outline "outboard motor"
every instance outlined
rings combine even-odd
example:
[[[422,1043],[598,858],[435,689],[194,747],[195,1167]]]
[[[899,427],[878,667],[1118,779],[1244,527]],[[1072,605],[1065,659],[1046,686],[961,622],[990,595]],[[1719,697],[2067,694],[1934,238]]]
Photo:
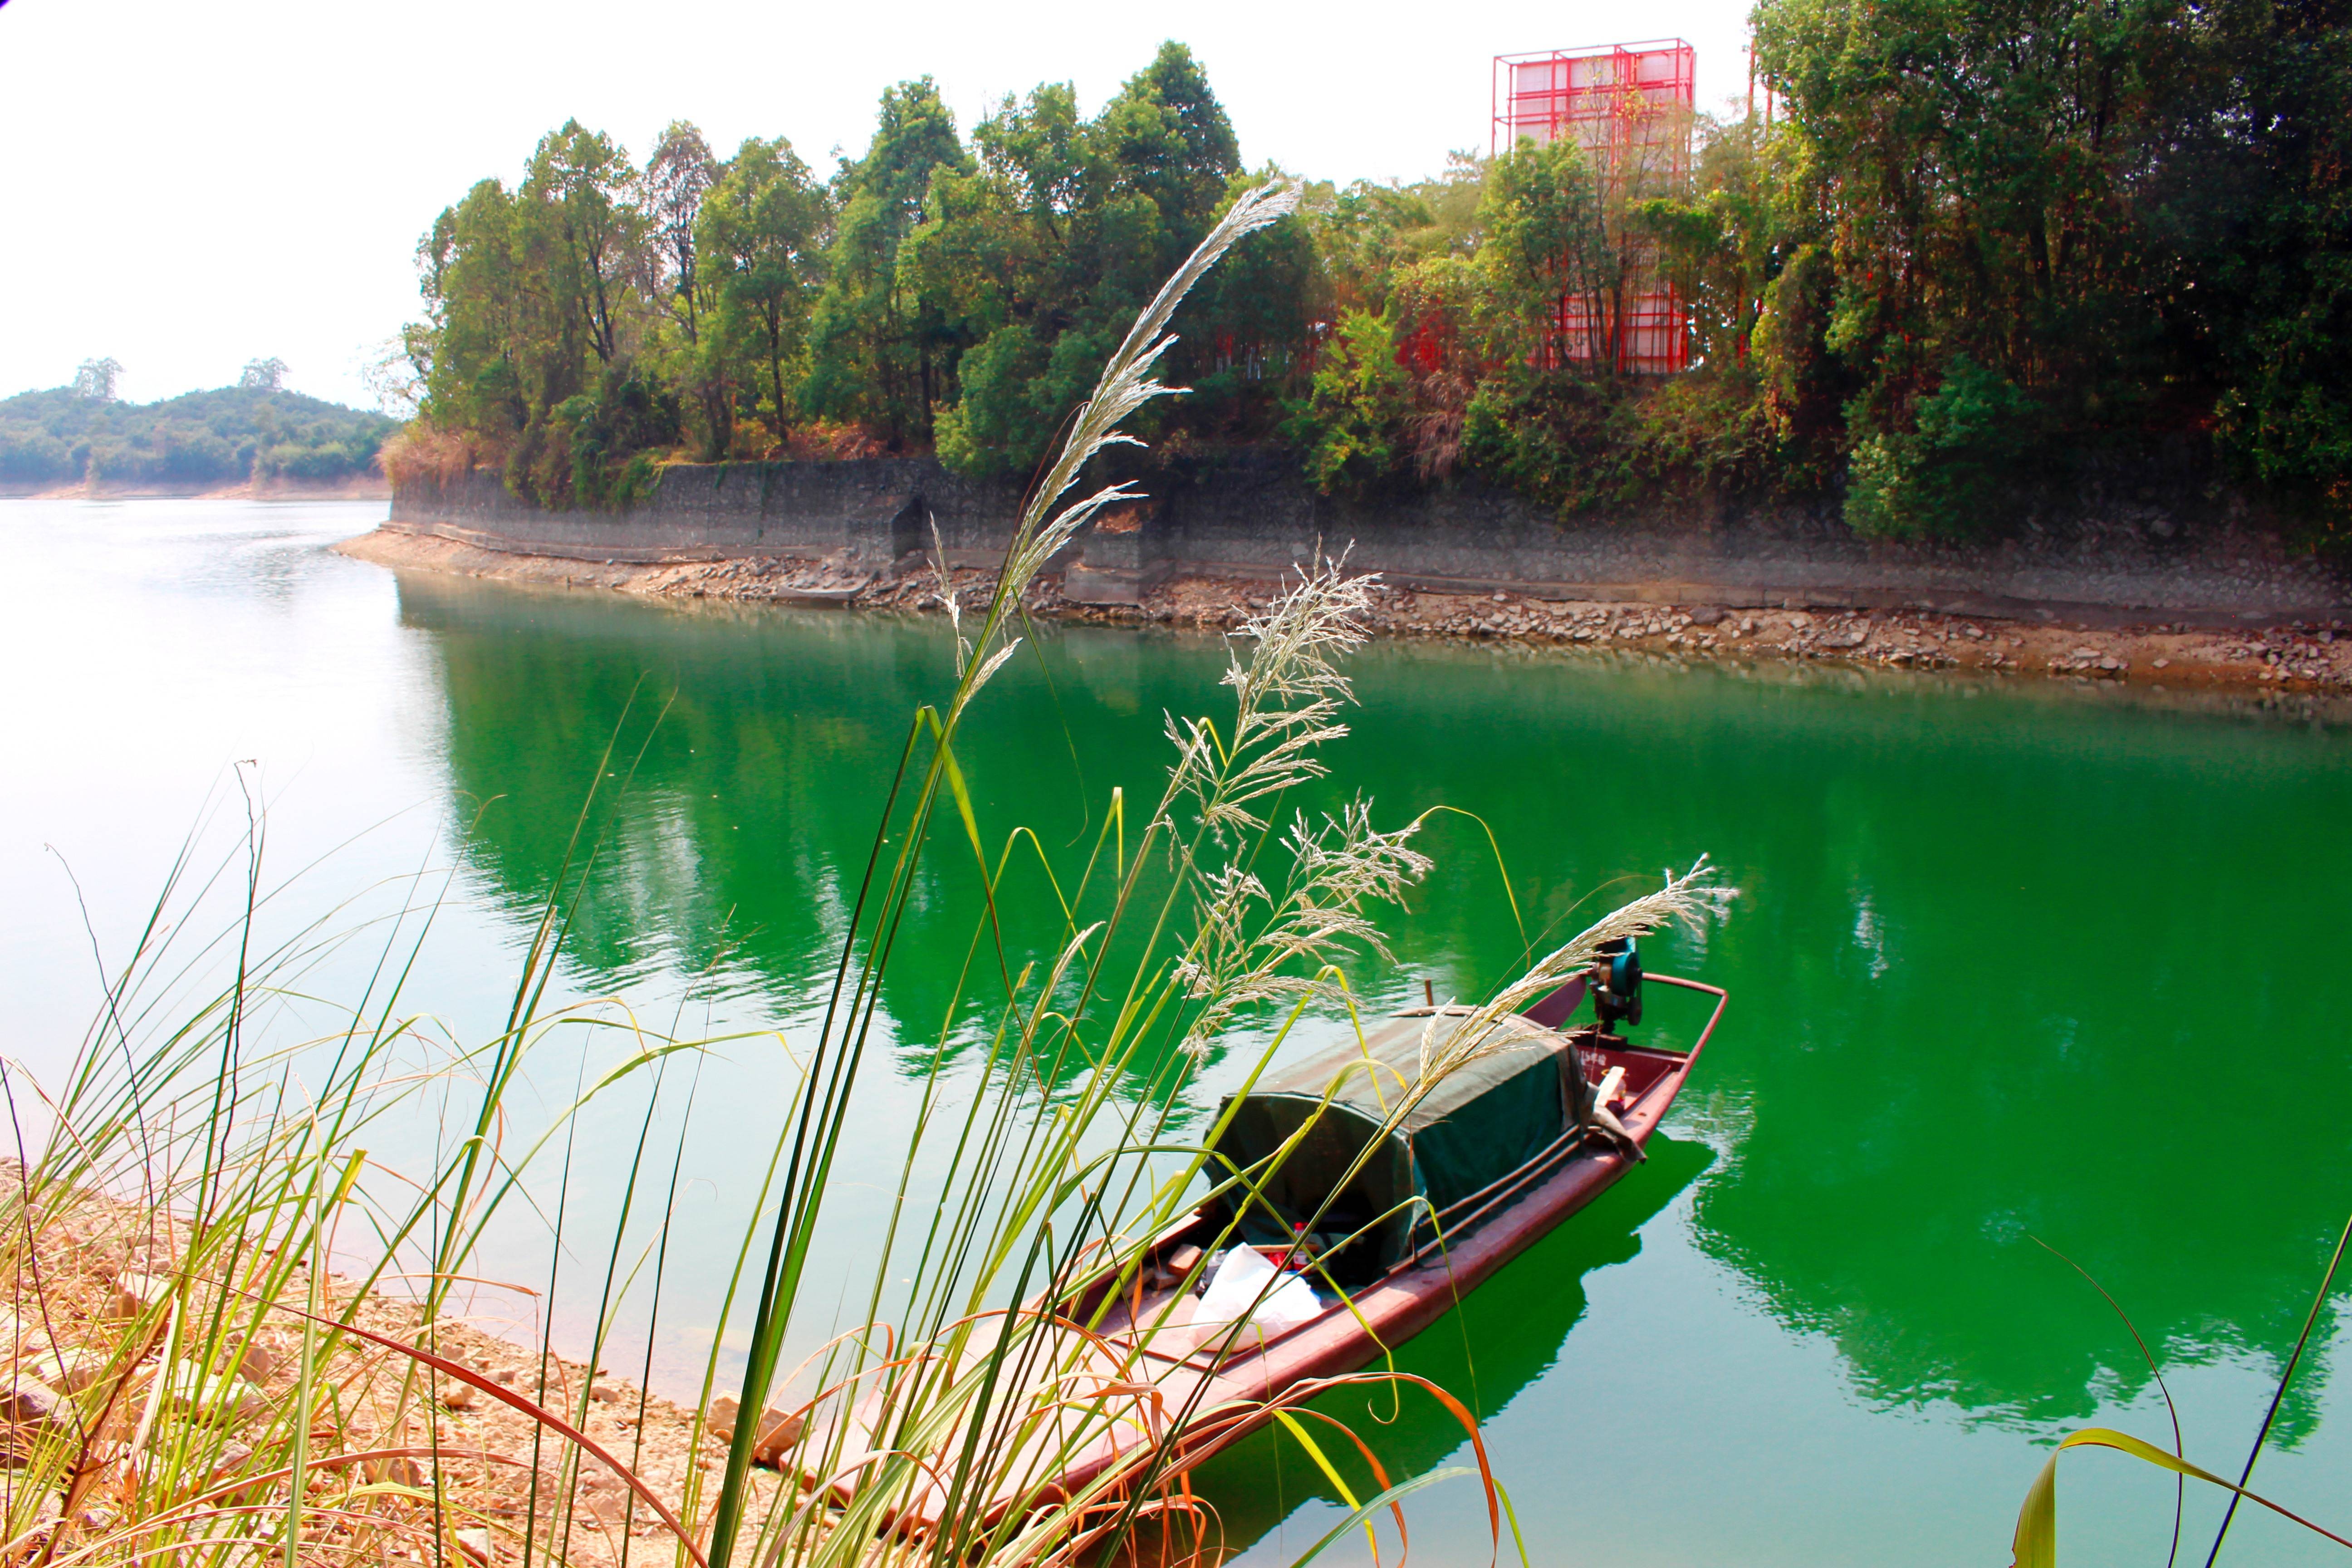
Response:
[[[1596,1013],[1603,1033],[1619,1020],[1638,1026],[1642,1017],[1643,969],[1633,938],[1621,938],[1603,944],[1594,973],[1593,985]]]

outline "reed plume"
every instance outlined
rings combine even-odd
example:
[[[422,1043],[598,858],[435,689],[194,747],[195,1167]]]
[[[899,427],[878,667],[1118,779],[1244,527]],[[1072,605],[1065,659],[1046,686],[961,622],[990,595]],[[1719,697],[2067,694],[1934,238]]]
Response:
[[[1122,795],[1071,867],[1019,827],[987,845],[955,749],[975,700],[1014,651],[1021,595],[1056,553],[1129,485],[1071,496],[1136,408],[1173,390],[1153,378],[1183,295],[1234,243],[1292,209],[1297,193],[1277,182],[1244,194],[1128,331],[1026,507],[983,611],[952,616],[953,692],[910,717],[899,773],[884,799],[814,1049],[778,1092],[775,1144],[710,1341],[703,1398],[716,1390],[725,1345],[749,1342],[721,1468],[705,1478],[700,1417],[682,1435],[679,1472],[658,1484],[589,1432],[591,1387],[551,1373],[502,1385],[463,1363],[447,1305],[501,1210],[542,1204],[554,1256],[603,1255],[588,1362],[593,1368],[637,1268],[659,1284],[671,1221],[656,1172],[678,1161],[649,1142],[661,1073],[714,1042],[662,1036],[618,1004],[558,1010],[545,1001],[601,841],[594,789],[530,937],[503,1028],[462,1047],[398,1011],[399,983],[361,999],[336,1037],[257,1049],[256,1011],[296,992],[301,952],[254,963],[180,1024],[120,983],[16,1205],[0,1204],[25,1272],[88,1189],[140,1193],[173,1239],[127,1256],[163,1281],[116,1335],[89,1419],[46,1444],[7,1502],[12,1554],[68,1564],[196,1553],[220,1564],[341,1561],[353,1550],[454,1560],[485,1530],[556,1560],[580,1560],[601,1522],[579,1502],[583,1476],[604,1466],[681,1561],[867,1568],[906,1563],[1074,1564],[1099,1560],[1152,1518],[1212,1533],[1189,1469],[1330,1383],[1213,1406],[1162,1394],[1139,1344],[1111,1347],[1073,1303],[1080,1281],[1132,1275],[1151,1238],[1194,1211],[1218,1128],[1187,1129],[1182,1108],[1204,1061],[1229,1050],[1254,1079],[1310,1005],[1345,997],[1344,962],[1386,952],[1379,919],[1430,868],[1412,823],[1383,829],[1361,797],[1276,824],[1277,797],[1328,776],[1371,582],[1318,558],[1235,638],[1219,714],[1169,719],[1175,758],[1132,844]],[[860,1088],[895,942],[941,830],[983,869],[975,965],[950,1002],[911,1121],[877,1121]],[[564,1154],[580,1113],[601,1094],[651,1082],[620,1218],[603,1235],[567,1234],[564,1198],[524,1184],[534,1156]],[[845,1139],[903,1138],[897,1199],[866,1282],[810,1276]],[[494,1512],[437,1437],[453,1380],[530,1422],[515,1513]],[[530,1133],[512,1128],[525,1063],[553,1041],[605,1030],[625,1036],[625,1058]],[[242,1428],[180,1418],[174,1378],[236,1377],[248,1345],[279,1352],[269,1409]],[[437,1165],[378,1182],[358,1140],[385,1118],[430,1110],[449,1118]],[[998,895],[1015,846],[1054,877],[1055,903],[1012,912]],[[405,1273],[418,1281],[394,1333],[368,1292]],[[1433,1389],[1464,1427],[1494,1519],[1503,1512],[1474,1419]],[[1353,1528],[1446,1470],[1390,1486],[1349,1516]],[[1114,1465],[1071,1481],[1097,1444],[1141,1436]],[[849,1326],[808,1347],[806,1320],[839,1310]],[[326,1268],[356,1244],[365,1263],[347,1287]],[[359,1427],[335,1423],[362,1394],[384,1407]],[[973,1072],[950,1071],[966,1027],[981,1037]],[[382,973],[404,978],[416,954],[388,942]],[[592,776],[626,780],[629,763],[607,751]],[[1265,1038],[1238,1042],[1245,1018],[1270,1024]],[[422,1444],[362,1441],[415,1429]]]
[[[1667,868],[1662,889],[1617,908],[1539,959],[1528,971],[1473,1009],[1439,1043],[1438,1025],[1448,1014],[1435,1013],[1423,1031],[1417,1097],[1459,1068],[1496,1052],[1519,1047],[1525,1041],[1504,1035],[1503,1021],[1589,970],[1612,942],[1648,935],[1676,922],[1695,931],[1726,915],[1738,889],[1722,885],[1705,854],[1681,876]]]
[[[1055,458],[1024,505],[973,646],[980,660],[972,669],[959,662],[960,685],[948,716],[950,728],[962,709],[1011,655],[1019,639],[1010,632],[1013,612],[1039,571],[1105,507],[1143,496],[1132,484],[1116,483],[1062,506],[1090,460],[1112,446],[1143,444],[1120,428],[1129,416],[1154,399],[1179,391],[1152,378],[1153,367],[1176,340],[1166,328],[1191,289],[1241,239],[1297,209],[1298,187],[1277,179],[1244,194],[1141,311],[1102,371],[1093,392],[1079,408]]]

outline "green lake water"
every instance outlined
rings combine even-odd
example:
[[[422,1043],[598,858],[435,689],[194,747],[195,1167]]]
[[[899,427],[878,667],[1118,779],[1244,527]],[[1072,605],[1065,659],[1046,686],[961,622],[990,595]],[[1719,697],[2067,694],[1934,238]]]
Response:
[[[1662,665],[1502,649],[1386,645],[1357,658],[1359,706],[1324,802],[1360,790],[1391,822],[1443,803],[1490,824],[1528,922],[1540,929],[1604,885],[1712,853],[1742,897],[1706,942],[1660,941],[1651,963],[1730,987],[1726,1023],[1644,1167],[1519,1259],[1399,1358],[1473,1404],[1538,1563],[1978,1563],[2003,1561],[2016,1505],[2057,1435],[2094,1422],[2163,1437],[2165,1411],[2128,1333],[2053,1246],[2113,1292],[2163,1363],[2195,1458],[2234,1474],[2352,1198],[2351,731],[2310,711],[2032,683]],[[15,1005],[0,1047],[38,1073],[63,1061],[97,998],[89,945],[120,949],[193,823],[215,837],[243,820],[229,767],[255,758],[269,800],[273,865],[328,858],[284,898],[289,921],[425,864],[451,876],[415,1000],[476,1038],[494,1021],[600,752],[618,725],[644,750],[562,973],[567,995],[623,994],[667,1026],[772,1031],[707,1061],[696,1088],[656,1380],[676,1392],[699,1356],[796,1048],[808,1040],[908,713],[949,684],[943,626],[835,613],[670,606],[376,570],[324,552],[382,515],[369,507],[4,502],[12,756],[0,780],[0,974]],[[1049,626],[1037,661],[1007,668],[961,752],[992,837],[1025,822],[1059,855],[1097,824],[1110,788],[1154,796],[1168,758],[1161,714],[1217,708],[1217,638]],[[1376,1000],[1478,992],[1506,977],[1523,943],[1483,833],[1446,817],[1426,837],[1441,866],[1394,927],[1397,959],[1353,977]],[[944,872],[919,905],[883,1001],[898,1036],[839,1197],[845,1226],[879,1215],[919,1052],[948,1009],[973,914],[969,889]],[[2352,1517],[2352,1404],[2336,1382],[2352,1337],[2332,1302],[2256,1484],[2340,1530]],[[1340,1515],[1298,1450],[1262,1438],[1211,1468],[1203,1485],[1250,1563],[1287,1563]],[[2170,1480],[2116,1455],[2068,1457],[2060,1510],[2070,1563],[2160,1563],[2172,1525]],[[1454,1483],[1411,1504],[1417,1559],[1486,1562],[1488,1532],[1476,1489]],[[1383,1426],[1356,1400],[1332,1404],[1401,1471],[1464,1461],[1460,1430],[1416,1408]],[[2225,1562],[2318,1563],[2324,1544],[2268,1516],[2240,1517]],[[575,1203],[610,1198],[618,1162],[590,1152],[575,1168]],[[633,1137],[641,1100],[591,1119],[589,1139]],[[2196,1562],[2218,1510],[2191,1494]],[[1222,1063],[1193,1096],[1213,1108]]]

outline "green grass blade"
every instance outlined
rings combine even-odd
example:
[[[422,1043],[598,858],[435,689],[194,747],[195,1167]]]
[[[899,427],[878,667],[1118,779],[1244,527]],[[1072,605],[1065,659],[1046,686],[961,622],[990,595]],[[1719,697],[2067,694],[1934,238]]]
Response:
[[[2352,1549],[2352,1542],[2270,1500],[2154,1445],[2114,1429],[2093,1427],[2074,1432],[2061,1441],[2033,1481],[2020,1510],[2012,1544],[2014,1568],[2056,1568],[2056,1481],[2058,1458],[2066,1449],[2092,1445],[2119,1450],[2168,1471],[2209,1483],[2269,1510],[2342,1546]]]

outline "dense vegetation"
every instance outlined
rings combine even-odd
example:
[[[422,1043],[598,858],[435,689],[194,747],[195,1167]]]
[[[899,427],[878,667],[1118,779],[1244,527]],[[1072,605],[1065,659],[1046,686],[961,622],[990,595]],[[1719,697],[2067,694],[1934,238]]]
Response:
[[[2352,44],[2342,0],[1763,0],[1756,14],[1759,68],[1774,116],[1699,117],[1692,177],[1602,177],[1568,143],[1454,161],[1444,176],[1413,184],[1313,185],[1302,214],[1251,239],[1181,317],[1174,374],[1201,392],[1161,423],[1162,450],[1281,443],[1327,490],[1487,479],[1570,512],[1677,490],[1840,499],[1850,524],[1877,536],[1960,536],[2099,468],[2218,472],[2329,533],[2352,531],[2352,379],[2336,347],[2352,327]],[[613,502],[643,489],[663,459],[928,450],[963,470],[1027,473],[1084,391],[1118,322],[1247,181],[1231,126],[1190,53],[1171,43],[1091,121],[1066,85],[1044,85],[961,134],[928,78],[889,89],[869,149],[821,180],[782,141],[751,141],[721,161],[689,124],[671,125],[642,168],[607,138],[572,122],[541,141],[518,186],[486,180],[440,217],[419,248],[428,314],[406,335],[425,416],[415,438],[504,463],[509,485],[546,504]],[[1622,374],[1606,342],[1631,282],[1663,269],[1692,303],[1693,371],[1668,378]]]
[[[108,360],[85,364],[71,385],[0,399],[0,483],[15,487],[89,482],[115,488],[205,486],[281,480],[324,484],[369,473],[395,420],[284,390],[284,364],[272,359],[249,364],[236,386],[192,393],[146,405],[122,403],[113,393],[120,366]]]
[[[572,122],[541,141],[517,188],[485,180],[436,221],[419,248],[429,320],[407,334],[430,425],[478,439],[503,458],[514,487],[546,502],[605,500],[650,476],[649,452],[709,458],[930,447],[966,469],[1026,472],[1049,444],[1139,307],[1204,235],[1244,181],[1233,128],[1187,51],[1171,44],[1093,121],[1080,121],[1071,88],[1053,85],[1003,104],[965,141],[928,79],[890,89],[869,150],[821,183],[784,141],[751,140],[721,162],[691,125],[671,125],[641,170],[607,138]],[[1176,372],[1201,392],[1187,416],[1196,427],[1250,439],[1272,433],[1282,388],[1311,353],[1316,268],[1309,230],[1294,219],[1250,239],[1188,306]]]

